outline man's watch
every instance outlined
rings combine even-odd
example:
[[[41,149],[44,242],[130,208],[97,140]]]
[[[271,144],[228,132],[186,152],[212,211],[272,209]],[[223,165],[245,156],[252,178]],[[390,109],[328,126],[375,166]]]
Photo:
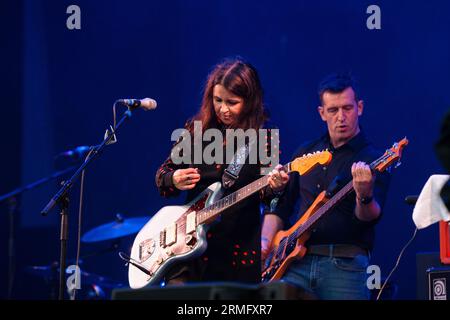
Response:
[[[369,204],[373,201],[374,197],[372,196],[368,196],[370,197],[366,197],[358,198],[360,203],[364,205],[368,205]]]

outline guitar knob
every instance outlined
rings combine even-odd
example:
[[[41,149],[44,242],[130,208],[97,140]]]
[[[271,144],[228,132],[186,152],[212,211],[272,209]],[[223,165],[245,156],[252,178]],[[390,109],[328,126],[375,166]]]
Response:
[[[186,242],[185,240],[186,245],[191,246],[195,245],[195,244],[197,241],[197,239],[191,235],[187,235],[186,238]]]

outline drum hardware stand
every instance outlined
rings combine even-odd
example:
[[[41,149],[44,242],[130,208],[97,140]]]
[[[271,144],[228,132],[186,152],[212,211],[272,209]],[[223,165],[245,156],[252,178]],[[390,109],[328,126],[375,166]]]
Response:
[[[65,169],[54,173],[50,175],[27,185],[18,188],[6,194],[0,196],[0,203],[6,200],[8,207],[9,225],[8,248],[8,286],[7,299],[11,299],[14,285],[15,269],[15,219],[18,215],[20,210],[19,208],[20,202],[19,196],[24,192],[35,188],[47,182],[57,178],[65,174],[74,170],[77,166],[72,166]]]

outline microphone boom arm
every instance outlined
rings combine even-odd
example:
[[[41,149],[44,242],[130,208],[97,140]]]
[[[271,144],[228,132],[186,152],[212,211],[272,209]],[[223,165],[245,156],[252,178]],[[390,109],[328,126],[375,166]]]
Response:
[[[130,118],[132,114],[130,110],[127,110],[117,124],[116,127],[111,130],[107,130],[107,134],[101,144],[94,146],[91,152],[91,156],[85,161],[81,165],[69,180],[68,179],[60,189],[52,198],[41,212],[42,215],[44,216],[48,215],[49,211],[53,209],[56,204],[60,202],[63,197],[68,191],[72,186],[75,180],[80,176],[82,172],[89,164],[93,159],[97,157],[102,150],[115,136],[117,130],[123,123],[126,119]]]

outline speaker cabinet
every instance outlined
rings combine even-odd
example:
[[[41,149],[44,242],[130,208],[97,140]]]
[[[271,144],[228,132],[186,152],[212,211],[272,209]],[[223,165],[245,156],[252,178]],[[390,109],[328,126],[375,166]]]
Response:
[[[443,267],[437,268],[433,267],[427,270],[428,280],[428,300],[450,300],[450,267]]]
[[[449,267],[441,263],[440,258],[440,252],[422,252],[422,253],[416,253],[416,296],[418,300],[426,300],[430,299],[430,281],[431,277],[429,275],[433,270],[436,271],[446,267]],[[447,279],[447,285],[450,285],[449,281]]]

